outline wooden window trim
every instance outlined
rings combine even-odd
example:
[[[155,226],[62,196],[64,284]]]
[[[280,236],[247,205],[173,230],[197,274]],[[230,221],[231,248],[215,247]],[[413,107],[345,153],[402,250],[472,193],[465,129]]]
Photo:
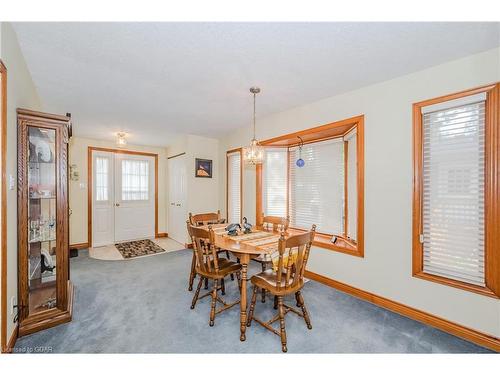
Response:
[[[414,277],[454,287],[495,298],[500,298],[500,83],[476,88],[419,102],[413,104],[413,224],[412,247],[412,273]],[[421,108],[427,106],[460,98],[486,92],[485,123],[485,242],[485,287],[478,286],[440,276],[428,274],[423,271],[423,247],[419,237],[422,232],[423,218],[422,206],[423,182],[423,136]]]
[[[351,240],[346,238],[345,234],[336,234],[339,243],[333,244],[330,240],[333,235],[317,233],[313,245],[319,247],[359,257],[364,257],[364,115],[358,116],[335,122],[288,134],[262,141],[261,145],[269,147],[290,147],[298,145],[298,137],[305,139],[304,143],[314,143],[331,139],[342,137],[348,133],[352,128],[356,127],[357,131],[357,214],[358,219],[357,228],[357,242],[355,243]],[[263,198],[262,189],[263,188],[262,165],[257,165],[256,170],[256,221],[257,225],[262,225],[262,220]],[[289,232],[297,231],[298,233],[304,231],[303,229],[291,228]],[[287,184],[287,202],[289,197],[289,187]],[[347,211],[345,217],[345,222],[347,222]],[[289,204],[287,203],[287,213]]]
[[[243,160],[242,147],[238,148],[232,149],[226,152],[226,220],[230,225],[229,220],[229,185],[228,170],[229,166],[228,161],[228,155],[236,152],[240,152],[240,222],[242,221],[243,205]]]

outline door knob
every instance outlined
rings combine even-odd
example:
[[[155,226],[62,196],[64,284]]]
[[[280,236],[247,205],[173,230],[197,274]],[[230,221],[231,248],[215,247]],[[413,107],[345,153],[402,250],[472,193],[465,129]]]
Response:
[[[176,206],[180,206],[182,205],[178,203],[177,205],[176,203]]]
[[[115,203],[115,207],[116,205],[117,207],[121,205],[119,203]]]
[[[172,202],[171,205],[174,206],[176,204]]]

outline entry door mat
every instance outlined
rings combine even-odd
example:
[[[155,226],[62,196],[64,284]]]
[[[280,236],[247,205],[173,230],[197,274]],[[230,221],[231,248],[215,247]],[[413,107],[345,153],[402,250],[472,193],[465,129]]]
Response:
[[[155,254],[165,252],[165,250],[147,238],[146,240],[141,240],[119,243],[115,244],[115,246],[122,256],[126,259]]]

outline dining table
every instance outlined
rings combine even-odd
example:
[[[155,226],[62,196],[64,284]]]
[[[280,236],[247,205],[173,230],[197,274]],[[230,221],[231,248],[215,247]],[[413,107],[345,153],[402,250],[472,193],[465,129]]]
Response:
[[[209,227],[214,231],[215,237],[215,246],[230,252],[239,259],[241,266],[241,284],[240,307],[240,340],[245,342],[246,336],[247,312],[247,271],[250,260],[264,254],[272,254],[278,250],[278,244],[281,232],[253,229],[251,233],[237,232],[237,235],[229,235],[225,229],[227,224],[214,224]],[[204,229],[209,229],[207,224]]]

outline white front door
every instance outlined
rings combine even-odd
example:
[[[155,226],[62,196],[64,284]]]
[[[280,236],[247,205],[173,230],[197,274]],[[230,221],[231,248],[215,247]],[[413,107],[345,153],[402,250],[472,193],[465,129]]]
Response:
[[[115,242],[146,238],[154,238],[155,225],[154,214],[155,210],[154,189],[154,158],[148,156],[125,154],[117,154],[115,156]]]
[[[187,221],[186,198],[187,193],[186,186],[186,159],[185,154],[174,158],[169,159],[168,163],[169,183],[168,229],[169,237],[183,244],[186,243],[188,237],[187,234],[186,219]]]
[[[93,151],[92,158],[93,162],[92,217],[92,246],[94,247],[112,244],[116,242],[155,237],[155,178],[154,157],[141,155],[97,151]]]

